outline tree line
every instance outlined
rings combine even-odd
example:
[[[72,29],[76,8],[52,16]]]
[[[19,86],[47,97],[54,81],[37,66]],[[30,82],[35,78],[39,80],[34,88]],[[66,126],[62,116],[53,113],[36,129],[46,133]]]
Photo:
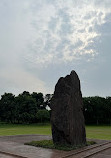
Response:
[[[17,123],[30,123],[45,122],[49,122],[50,120],[50,110],[47,110],[47,108],[50,104],[51,99],[53,95],[51,94],[46,94],[44,97],[42,93],[33,92],[31,95],[29,92],[25,91],[17,96],[16,96],[11,93],[6,93],[1,96],[0,103],[0,121],[6,122]],[[107,98],[96,96],[92,97],[83,97],[83,112],[85,119],[85,123],[88,124],[110,124],[111,126],[111,97],[105,97]]]
[[[5,94],[1,96],[0,103],[0,121],[4,122],[17,123],[31,123],[42,122],[46,122],[50,120],[50,113],[46,108],[50,102],[50,94],[48,94],[44,97],[42,93],[38,93],[34,92],[31,94],[29,92],[25,91],[17,96],[16,96],[11,93],[5,93]]]
[[[83,111],[85,119],[85,123],[88,124],[107,124],[111,125],[111,97],[105,97],[107,98],[96,96],[94,97],[84,97],[83,100]]]

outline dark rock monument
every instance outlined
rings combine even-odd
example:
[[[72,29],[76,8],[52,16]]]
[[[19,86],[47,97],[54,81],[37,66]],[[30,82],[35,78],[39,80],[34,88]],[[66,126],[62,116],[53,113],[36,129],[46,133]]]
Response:
[[[61,144],[78,145],[85,144],[86,142],[86,137],[84,120],[83,111],[82,112],[83,105],[82,96],[80,88],[80,81],[75,71],[72,71],[71,74],[66,76],[65,78],[61,77],[58,81],[55,87],[55,90],[54,95],[52,98],[50,108],[51,106],[51,117],[52,131],[52,135],[54,144]]]

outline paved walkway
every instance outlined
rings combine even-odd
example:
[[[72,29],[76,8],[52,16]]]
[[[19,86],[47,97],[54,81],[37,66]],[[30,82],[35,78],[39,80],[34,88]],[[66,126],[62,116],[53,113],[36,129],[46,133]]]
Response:
[[[66,155],[70,155],[74,153],[75,151],[63,151],[51,149],[39,148],[31,146],[25,145],[24,144],[25,142],[29,142],[33,140],[42,140],[51,139],[51,136],[39,135],[20,135],[18,136],[4,136],[0,137],[0,158],[17,158],[17,154],[18,156],[18,158],[57,158],[66,157]],[[111,158],[111,151],[109,150],[105,151],[103,151],[99,157],[98,156],[98,154],[96,154],[96,157],[91,157],[93,158],[102,158],[102,155],[105,158]],[[104,143],[108,141],[99,140],[95,140],[97,143],[98,144]],[[84,147],[84,149],[90,148],[91,146],[87,147]],[[5,153],[9,153],[11,155],[5,155]],[[77,150],[76,151],[80,151],[81,149]],[[72,157],[75,158],[74,154]],[[71,156],[68,157],[71,158]]]
[[[18,155],[23,156],[29,158],[58,158],[63,156],[67,153],[64,151],[65,152],[56,150],[41,148],[34,147],[32,146],[24,145],[25,142],[29,142],[33,140],[40,140],[47,139],[51,139],[51,137],[50,136],[38,135],[23,135],[21,136],[8,136],[0,137],[0,151],[2,151],[7,153],[11,153],[15,155]]]

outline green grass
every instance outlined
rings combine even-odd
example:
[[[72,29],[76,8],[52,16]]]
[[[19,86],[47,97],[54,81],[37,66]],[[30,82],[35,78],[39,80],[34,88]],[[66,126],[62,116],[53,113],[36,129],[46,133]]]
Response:
[[[32,134],[36,134],[47,135],[51,135],[51,129],[50,125],[41,125],[33,124],[29,125],[15,124],[0,124],[0,133],[1,137],[3,134],[4,136],[7,135],[19,135]]]
[[[87,138],[99,139],[110,140],[111,140],[111,126],[86,126],[86,134]]]
[[[32,134],[51,135],[51,128],[49,124],[45,125],[39,125],[35,124],[29,125],[25,125],[9,124],[0,124],[0,134],[1,136],[6,135],[19,135]],[[87,138],[101,139],[110,140],[111,140],[111,126],[86,126],[86,132]]]
[[[34,141],[26,143],[25,144],[25,145],[29,145],[37,147],[41,147],[46,148],[55,149],[67,151],[73,150],[79,148],[86,146],[95,144],[95,142],[93,141],[89,142],[91,141],[88,141],[87,144],[80,145],[78,146],[68,145],[66,144],[62,145],[58,145],[56,144],[55,146],[52,140],[42,140],[40,141]]]

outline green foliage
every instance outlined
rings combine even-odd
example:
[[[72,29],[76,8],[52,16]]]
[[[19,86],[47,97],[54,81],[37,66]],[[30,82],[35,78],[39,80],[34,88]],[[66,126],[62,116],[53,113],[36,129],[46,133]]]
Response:
[[[37,117],[38,121],[42,123],[42,122],[46,122],[50,120],[50,115],[48,110],[44,109],[40,110],[37,112]]]
[[[0,120],[5,122],[18,123],[31,123],[42,122],[46,122],[50,120],[50,115],[48,111],[46,109],[47,106],[50,106],[51,99],[53,95],[51,94],[47,94],[46,93],[45,98],[42,93],[33,92],[31,95],[28,91],[24,91],[24,92],[15,97],[12,93],[5,93],[5,94],[1,96],[0,103]],[[85,119],[85,123],[88,124],[98,124],[96,125],[103,124],[107,124],[111,125],[111,97],[107,97],[105,98],[97,96],[93,97],[84,97],[83,100],[83,111]]]
[[[15,120],[16,114],[16,109],[17,111],[16,106],[14,101],[15,97],[12,93],[5,93],[5,94],[1,96],[0,105],[0,117],[2,121],[5,121],[13,123],[14,118]]]
[[[28,123],[33,122],[34,119],[36,119],[37,108],[36,104],[36,100],[29,95],[20,94],[17,98],[16,96],[16,99],[15,99],[18,111],[16,112],[18,112],[17,115],[17,119],[18,123],[23,123],[21,122],[25,123]]]
[[[52,140],[42,140],[40,141],[34,141],[27,143],[24,144],[27,145],[32,145],[33,146],[46,148],[55,149],[67,151],[73,150],[79,148],[80,148],[87,145],[92,145],[96,143],[93,141],[90,142],[89,140],[86,145],[82,144],[84,145],[80,145],[76,146],[64,144],[62,145],[55,145]]]
[[[46,94],[44,99],[46,107],[47,105],[50,106],[51,99],[53,95],[54,94]]]
[[[0,105],[0,120],[5,122],[18,123],[34,123],[38,121],[42,122],[49,121],[50,116],[49,115],[48,111],[45,110],[45,106],[43,94],[42,93],[38,93],[34,92],[31,94],[29,92],[25,91],[24,92],[20,94],[16,97],[13,94],[9,93],[5,93],[5,94],[1,96]],[[39,112],[37,111],[40,110],[42,109],[44,111]],[[37,117],[37,112],[38,112],[38,116]]]
[[[111,124],[111,97],[107,97],[105,98],[96,96],[94,97],[87,97],[83,98],[84,108],[84,115],[86,124]]]
[[[44,104],[44,100],[43,95],[42,93],[38,93],[34,92],[30,95],[36,100],[36,105],[38,109],[44,109],[45,108]]]
[[[44,140],[40,141],[34,141],[27,143],[24,144],[26,145],[30,145],[38,147],[51,148],[55,149],[53,148],[55,148],[52,140]]]
[[[96,142],[94,141],[87,141],[87,146],[96,144]]]

